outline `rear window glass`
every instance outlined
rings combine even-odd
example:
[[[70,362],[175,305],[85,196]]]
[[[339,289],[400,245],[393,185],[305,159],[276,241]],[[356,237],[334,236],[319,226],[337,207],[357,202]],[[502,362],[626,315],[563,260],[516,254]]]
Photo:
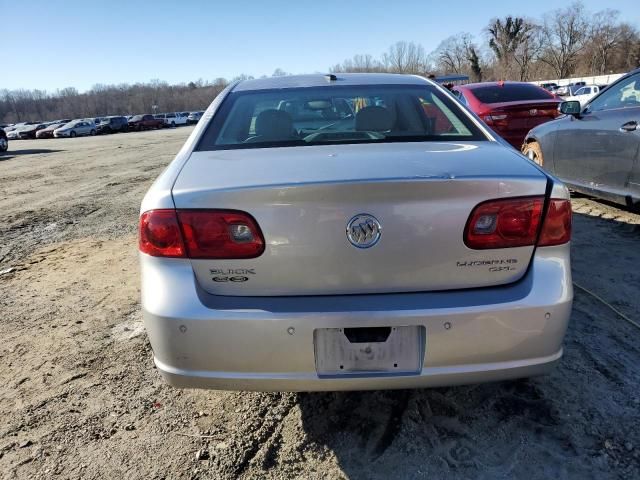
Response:
[[[471,89],[473,95],[481,102],[487,104],[508,102],[538,100],[545,100],[554,98],[550,93],[543,89],[534,85],[528,84],[509,84],[507,83],[502,86],[494,85],[483,86]]]
[[[395,85],[333,86],[233,92],[226,98],[209,125],[197,149],[202,150],[241,148],[254,148],[351,143],[373,143],[419,141],[478,140],[487,139],[460,109],[454,101],[431,86]]]

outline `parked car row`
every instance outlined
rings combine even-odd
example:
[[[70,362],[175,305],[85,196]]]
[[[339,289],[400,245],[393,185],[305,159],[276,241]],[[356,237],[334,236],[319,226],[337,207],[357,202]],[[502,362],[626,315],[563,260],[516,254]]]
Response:
[[[577,100],[584,103],[597,94],[602,89],[606,88],[606,85],[587,84],[586,82],[582,81],[574,82],[567,85],[560,86],[555,83],[543,83],[539,86],[556,95],[563,97],[580,97],[578,98],[571,98],[571,100]]]
[[[112,116],[78,119],[61,119],[45,122],[22,122],[14,124],[0,124],[0,152],[8,151],[8,140],[40,139],[85,136],[101,134],[123,133],[131,130],[136,131],[173,127],[197,123],[203,115],[203,111],[195,112],[178,112],[158,114],[145,114],[126,116]]]

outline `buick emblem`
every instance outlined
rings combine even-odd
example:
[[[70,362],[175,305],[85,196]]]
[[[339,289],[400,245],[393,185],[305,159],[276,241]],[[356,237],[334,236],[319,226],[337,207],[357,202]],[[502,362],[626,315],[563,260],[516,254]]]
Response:
[[[537,115],[538,111],[537,109],[530,109],[529,112],[530,115],[533,116]]]
[[[360,214],[355,216],[348,222],[346,230],[347,237],[351,244],[358,248],[368,248],[374,246],[378,241],[380,239],[382,227],[377,219],[371,215],[367,214]]]

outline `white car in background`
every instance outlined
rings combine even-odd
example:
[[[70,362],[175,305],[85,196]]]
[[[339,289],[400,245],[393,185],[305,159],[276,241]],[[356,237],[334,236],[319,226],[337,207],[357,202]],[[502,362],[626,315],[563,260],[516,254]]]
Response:
[[[604,87],[596,85],[586,85],[577,90],[574,95],[570,96],[564,98],[565,101],[579,101],[582,108],[587,104],[586,103],[598,94]]]
[[[172,112],[170,113],[157,114],[153,116],[157,119],[163,119],[165,127],[174,127],[187,124],[187,116],[182,113],[178,112]]]
[[[7,139],[12,140],[16,140],[20,139],[20,138],[19,134],[21,129],[25,128],[25,126],[23,125],[19,127],[6,132],[7,136]]]

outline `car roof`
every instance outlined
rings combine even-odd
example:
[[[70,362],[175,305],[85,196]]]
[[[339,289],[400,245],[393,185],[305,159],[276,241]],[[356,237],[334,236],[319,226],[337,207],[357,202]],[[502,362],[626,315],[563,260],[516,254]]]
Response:
[[[241,81],[233,87],[233,91],[247,91],[260,90],[326,86],[331,84],[351,86],[356,85],[379,85],[383,84],[414,85],[423,85],[430,82],[426,79],[422,77],[414,75],[393,74],[383,73],[337,73],[335,74],[317,74],[284,76],[264,78]]]

